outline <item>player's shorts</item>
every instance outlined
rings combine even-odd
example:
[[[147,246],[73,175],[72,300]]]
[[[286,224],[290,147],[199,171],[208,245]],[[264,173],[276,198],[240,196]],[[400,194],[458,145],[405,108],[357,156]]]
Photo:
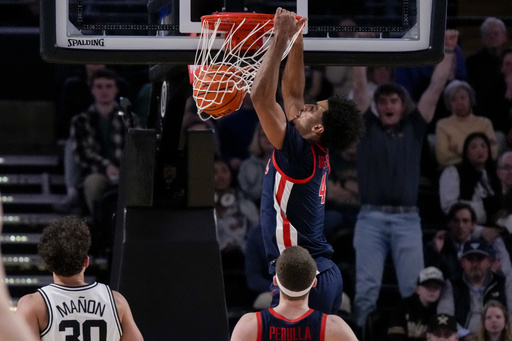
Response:
[[[343,285],[343,281],[341,273],[337,265],[333,261],[331,267],[317,275],[317,285],[313,287],[309,295],[309,307],[323,312],[327,314],[337,314],[340,308],[342,300]],[[272,302],[271,307],[277,306],[279,302],[279,288],[272,283],[270,289],[272,296]]]

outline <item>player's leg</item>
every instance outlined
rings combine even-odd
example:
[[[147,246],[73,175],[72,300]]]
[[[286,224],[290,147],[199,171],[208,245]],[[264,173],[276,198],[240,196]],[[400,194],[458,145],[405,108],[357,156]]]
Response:
[[[354,247],[356,254],[356,289],[354,301],[355,313],[356,322],[358,326],[364,326],[367,315],[375,309],[381,285],[385,259],[389,250],[389,234],[386,214],[376,211],[366,211],[362,210],[359,214],[355,228],[354,239]]]
[[[332,267],[324,271],[317,275],[317,286],[311,290],[309,298],[309,306],[314,309],[319,310],[327,314],[337,314],[341,305],[343,289],[343,281],[341,273],[337,265],[332,262]]]
[[[412,212],[408,213],[398,214],[393,215],[393,232],[391,242],[392,255],[395,267],[400,293],[402,297],[407,297],[414,293],[418,274],[424,267],[423,245],[420,218],[417,212]]]

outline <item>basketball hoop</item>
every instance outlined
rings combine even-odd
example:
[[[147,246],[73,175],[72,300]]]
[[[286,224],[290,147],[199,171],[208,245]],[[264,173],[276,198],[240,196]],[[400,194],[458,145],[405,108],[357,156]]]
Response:
[[[246,13],[240,12],[216,12],[201,17],[201,32],[192,72],[194,90],[198,92],[205,87],[205,80],[200,78],[206,69],[210,75],[213,69],[220,74],[211,76],[215,79],[225,79],[224,72],[229,68],[230,80],[234,86],[226,87],[216,86],[216,95],[207,99],[203,96],[200,100],[194,95],[198,110],[198,115],[204,120],[211,118],[217,119],[223,116],[201,114],[204,113],[208,114],[208,108],[214,103],[219,104],[225,96],[222,89],[230,89],[234,87],[239,91],[243,91],[243,96],[249,93],[256,74],[262,62],[264,54],[269,48],[274,31],[273,14]],[[287,56],[300,31],[298,31],[288,43],[287,48],[283,54],[282,59]],[[240,105],[232,111],[239,110]],[[227,67],[211,67],[215,65]]]

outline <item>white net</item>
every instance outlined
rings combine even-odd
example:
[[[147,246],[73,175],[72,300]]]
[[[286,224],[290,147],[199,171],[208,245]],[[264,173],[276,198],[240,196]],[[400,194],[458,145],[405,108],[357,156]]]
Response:
[[[193,76],[194,97],[198,110],[198,114],[203,120],[213,118],[217,119],[222,116],[204,115],[215,105],[225,101],[226,91],[231,92],[235,88],[244,94],[249,94],[256,74],[263,60],[263,56],[269,47],[274,33],[273,22],[273,16],[265,15],[268,19],[253,21],[249,12],[247,16],[237,20],[214,15],[203,17],[201,33],[195,58]],[[226,86],[217,86],[206,85],[204,81],[204,70],[208,70],[209,76],[226,84]],[[289,41],[286,51],[283,54],[282,59],[286,58],[300,31]],[[201,93],[201,89],[209,93],[208,99],[202,97],[198,98],[197,94]],[[245,13],[237,13],[239,17]]]

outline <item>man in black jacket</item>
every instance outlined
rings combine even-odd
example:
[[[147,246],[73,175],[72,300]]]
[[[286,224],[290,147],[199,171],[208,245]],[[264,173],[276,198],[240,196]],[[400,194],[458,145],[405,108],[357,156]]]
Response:
[[[493,249],[483,240],[475,240],[464,243],[463,252],[460,260],[463,271],[462,275],[447,281],[438,304],[438,312],[454,315],[460,327],[467,329],[470,334],[476,335],[480,322],[481,313],[486,302],[492,299],[499,301],[506,306],[510,314],[512,306],[512,283],[509,278],[495,273],[491,270],[492,259],[494,255]]]

